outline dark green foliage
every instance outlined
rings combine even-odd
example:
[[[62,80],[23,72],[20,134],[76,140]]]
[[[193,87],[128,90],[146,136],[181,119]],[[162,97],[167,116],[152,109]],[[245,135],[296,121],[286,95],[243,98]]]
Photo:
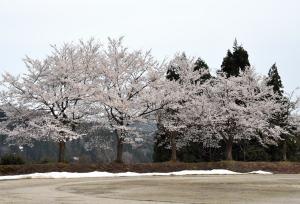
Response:
[[[273,91],[279,95],[278,99],[278,103],[280,103],[286,106],[286,108],[278,111],[273,114],[273,118],[269,123],[280,126],[288,132],[287,134],[282,134],[281,136],[285,141],[281,141],[278,147],[271,147],[272,151],[270,153],[273,160],[284,160],[291,159],[297,150],[298,146],[296,139],[296,127],[292,127],[294,126],[289,123],[288,117],[290,117],[290,108],[294,105],[288,98],[283,96],[283,87],[280,75],[279,76],[278,69],[275,62],[270,69],[268,73],[268,79],[267,84],[273,88]]]
[[[198,82],[203,83],[207,80],[211,78],[211,74],[210,74],[208,65],[206,63],[203,59],[200,58],[199,57],[195,63],[194,71],[198,71],[203,74],[197,81],[196,79],[196,83]]]
[[[288,140],[288,146],[287,150],[288,148],[287,157],[288,157],[290,161],[300,161],[300,132],[297,132],[295,136],[293,141]]]
[[[23,164],[25,163],[23,159],[19,156],[12,154],[7,154],[1,157],[1,165],[16,165]]]
[[[280,145],[276,146],[269,146],[266,150],[266,151],[270,156],[269,162],[270,161],[282,161],[283,159],[283,154],[286,154],[288,160],[291,161],[300,161],[300,140],[299,136],[293,136],[295,137],[286,138],[287,148],[285,153],[284,150],[283,145],[284,143],[282,142],[278,144]]]
[[[153,155],[152,157],[154,162],[162,162],[169,161],[171,157],[171,150],[169,149],[167,149],[167,142],[166,140],[168,139],[166,130],[164,128],[159,122],[157,125],[157,131],[154,137]]]
[[[40,164],[44,164],[55,163],[55,161],[47,159],[47,158],[43,159],[42,159],[40,163]]]
[[[194,71],[198,71],[202,69],[207,70],[209,70],[209,68],[207,64],[203,59],[199,58],[198,58],[195,63]],[[209,72],[208,75],[210,76]]]
[[[278,70],[275,62],[270,69],[268,73],[268,81],[267,83],[268,85],[273,87],[273,91],[278,94],[281,95],[283,94],[283,87],[280,75],[279,76]]]
[[[175,80],[175,81],[179,80],[178,68],[174,66],[172,66],[167,70],[167,74],[166,78],[171,81]]]
[[[171,150],[166,148],[166,144],[162,142],[167,138],[165,138],[165,134],[157,134],[155,137],[155,142],[153,148],[153,161],[156,162],[162,162],[169,161],[171,157]]]
[[[218,161],[222,160],[222,155],[221,148],[215,148],[209,147],[205,148],[201,142],[191,142],[186,146],[179,150],[178,155],[178,159],[179,157],[180,161],[187,162],[194,162],[213,161]]]
[[[283,104],[288,105],[290,102],[288,98],[284,97],[282,97],[283,91],[283,87],[279,73],[277,67],[275,62],[270,69],[268,74],[268,78],[267,85],[272,87],[275,94],[276,92],[280,97],[277,98],[278,102]],[[290,114],[287,109],[285,110],[279,110],[274,114],[272,119],[270,122],[273,124],[278,125],[283,128],[287,126],[287,118],[289,115]]]
[[[227,52],[227,53],[226,57],[224,57],[221,67],[221,71],[225,73],[226,73],[227,77],[234,76],[238,76],[240,72],[240,71],[244,71],[246,68],[246,67],[250,66],[248,55],[247,51],[241,46],[243,45],[238,45],[237,40],[234,41],[233,51],[232,53],[229,49]]]
[[[240,143],[236,144],[233,145],[233,156],[234,160],[241,161],[269,161],[271,160],[271,156],[268,152],[268,147],[265,147],[260,144],[256,139],[251,139],[253,140],[242,140]]]

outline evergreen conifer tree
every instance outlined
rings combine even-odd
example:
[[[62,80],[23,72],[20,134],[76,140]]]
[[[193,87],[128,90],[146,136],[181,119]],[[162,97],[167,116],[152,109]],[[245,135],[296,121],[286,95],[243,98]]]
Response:
[[[227,77],[239,75],[240,71],[244,71],[246,67],[250,66],[249,60],[248,57],[248,52],[244,49],[242,45],[238,45],[237,40],[235,39],[233,47],[233,51],[232,53],[229,49],[227,52],[226,58],[225,56],[224,58],[221,67],[221,71],[226,73]]]
[[[203,59],[199,58],[198,58],[195,63],[195,66],[194,71],[200,71],[201,73],[204,72],[206,73],[202,75],[196,82],[200,81],[200,83],[202,83],[206,81],[207,79],[211,78],[211,74],[210,74],[208,65],[207,64]]]
[[[269,86],[273,86],[273,91],[281,96],[282,96],[283,92],[283,87],[280,75],[279,76],[278,70],[275,62],[270,69],[268,73],[268,77],[269,79],[267,83]]]
[[[275,62],[271,67],[268,73],[268,80],[267,85],[272,86],[273,88],[274,93],[276,93],[280,96],[284,95],[283,94],[283,87],[280,75],[279,76],[278,69]],[[288,126],[287,117],[288,119],[289,114],[288,110],[282,110],[273,116],[273,121],[269,121],[273,124],[281,126],[281,127],[286,129]],[[282,156],[282,160],[287,160],[288,143],[287,138],[288,140],[288,135],[282,135],[281,137],[285,139],[282,142],[279,147],[279,151],[281,152]],[[288,104],[289,100],[285,97],[279,97],[278,100],[279,103]],[[272,147],[273,151],[271,153],[272,157],[275,157],[274,154],[276,155],[277,150],[278,152],[278,147]]]

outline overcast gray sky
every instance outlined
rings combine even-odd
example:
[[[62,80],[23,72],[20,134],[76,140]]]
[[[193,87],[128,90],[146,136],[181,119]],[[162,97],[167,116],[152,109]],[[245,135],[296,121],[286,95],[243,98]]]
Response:
[[[105,41],[108,36],[114,37],[125,36],[125,44],[132,48],[152,49],[153,55],[160,59],[172,57],[176,51],[185,51],[188,56],[202,57],[208,64],[212,70],[219,69],[227,49],[231,48],[235,37],[241,42],[250,55],[250,61],[259,73],[266,74],[271,65],[276,61],[286,89],[290,91],[300,85],[300,1],[296,0],[183,0],[79,0],[0,0],[0,73],[7,71],[17,74],[26,71],[22,59],[26,55],[36,58],[41,58],[50,52],[49,44],[57,44],[92,37]]]

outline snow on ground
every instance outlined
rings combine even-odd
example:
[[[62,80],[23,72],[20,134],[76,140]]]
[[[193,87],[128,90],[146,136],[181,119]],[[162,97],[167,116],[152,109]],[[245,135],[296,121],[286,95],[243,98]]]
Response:
[[[29,179],[51,179],[74,178],[85,178],[108,177],[125,177],[148,176],[171,176],[194,175],[235,175],[248,174],[246,173],[242,173],[234,172],[229,170],[221,169],[215,169],[213,170],[186,170],[174,172],[164,173],[141,173],[129,172],[119,173],[99,172],[97,171],[85,173],[81,173],[61,172],[37,173],[28,174],[20,175],[4,176],[0,176],[0,181],[3,180]],[[250,174],[271,174],[273,173],[269,172],[258,170],[260,171],[254,171],[247,173]]]
[[[265,174],[263,175],[273,174],[270,172],[260,170],[256,171],[249,172],[249,174]]]

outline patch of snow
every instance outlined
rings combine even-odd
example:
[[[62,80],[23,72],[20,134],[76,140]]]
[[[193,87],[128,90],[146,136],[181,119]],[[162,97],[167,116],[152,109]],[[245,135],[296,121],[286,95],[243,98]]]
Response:
[[[187,170],[175,172],[171,173],[171,175],[227,175],[240,174],[242,173],[234,172],[229,170],[223,169],[214,169],[212,170]]]
[[[249,172],[249,174],[261,174],[266,175],[273,174],[270,172],[260,170],[256,171]]]
[[[28,179],[56,179],[79,178],[86,178],[109,177],[126,177],[149,176],[172,176],[195,175],[235,175],[248,174],[246,173],[242,173],[234,172],[229,170],[221,169],[214,169],[212,170],[186,170],[174,172],[164,173],[160,173],[156,172],[152,173],[147,173],[125,172],[119,173],[99,172],[97,171],[85,173],[58,172],[40,173],[36,173],[21,175],[4,176],[0,176],[0,180],[5,180]],[[273,173],[269,172],[258,170],[260,171],[254,171],[248,173],[250,174],[271,174]]]

